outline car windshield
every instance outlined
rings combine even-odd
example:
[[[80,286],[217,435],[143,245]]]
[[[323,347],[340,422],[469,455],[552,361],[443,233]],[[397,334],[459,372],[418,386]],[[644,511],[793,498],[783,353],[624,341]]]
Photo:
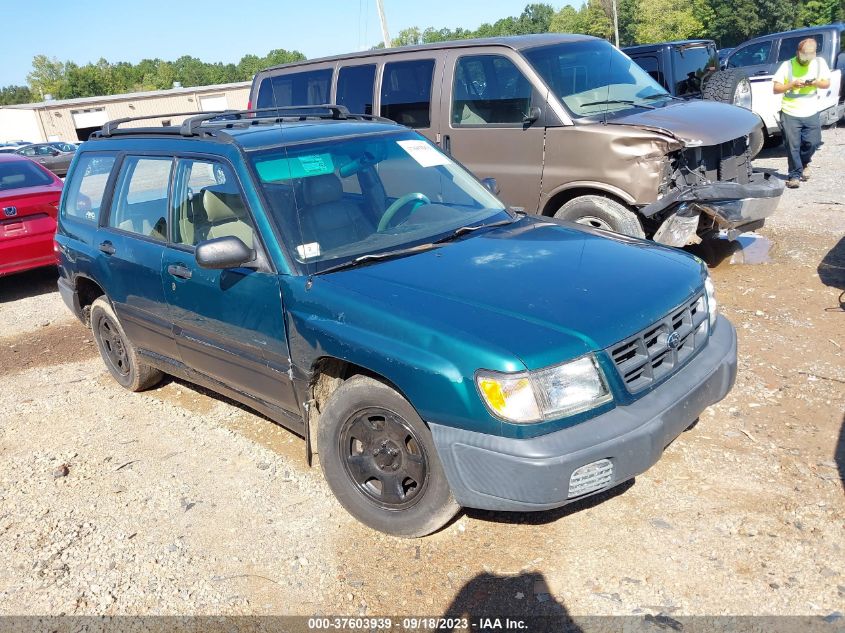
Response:
[[[634,108],[660,105],[671,99],[671,95],[645,71],[628,57],[605,40],[585,40],[529,49],[522,52],[574,117],[613,116],[617,113]]]
[[[10,161],[4,160],[0,162],[0,191],[48,185],[52,183],[51,177],[35,164],[27,159],[21,159]]]
[[[483,225],[510,219],[510,215],[501,202],[466,171],[424,138],[413,132],[393,132],[251,152],[251,162],[288,250],[305,271],[316,273],[366,257],[433,243],[463,227]]]

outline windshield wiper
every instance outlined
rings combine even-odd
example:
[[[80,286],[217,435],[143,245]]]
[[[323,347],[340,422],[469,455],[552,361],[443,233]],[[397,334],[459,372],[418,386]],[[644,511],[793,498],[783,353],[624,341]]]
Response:
[[[320,275],[350,268],[373,262],[414,254],[432,249],[436,247],[435,243],[426,243],[417,246],[378,253],[361,255],[350,260],[322,270],[315,273]]]
[[[632,100],[610,99],[608,100],[604,100],[585,103],[580,105],[582,107],[593,106],[597,105],[620,104],[632,105],[649,109],[656,109],[656,107],[654,106],[641,103]]]
[[[460,236],[480,229],[496,227],[511,224],[519,220],[519,218],[509,218],[504,220],[499,221],[487,224],[462,226],[456,229],[449,234],[441,238],[438,239],[433,243],[438,244],[450,241]]]
[[[684,99],[666,93],[664,94],[652,94],[641,98],[645,100],[650,100],[660,98],[665,98],[684,101]]]

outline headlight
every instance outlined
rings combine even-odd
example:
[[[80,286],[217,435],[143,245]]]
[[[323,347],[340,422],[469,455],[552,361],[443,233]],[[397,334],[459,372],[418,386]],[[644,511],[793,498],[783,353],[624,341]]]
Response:
[[[710,327],[711,332],[715,325],[718,313],[718,303],[715,294],[715,287],[708,273],[705,282],[705,287]]]
[[[484,402],[495,416],[516,423],[533,423],[575,414],[598,406],[611,400],[612,396],[594,356],[590,354],[570,362],[542,370],[512,374],[481,371],[477,372],[476,381]]]

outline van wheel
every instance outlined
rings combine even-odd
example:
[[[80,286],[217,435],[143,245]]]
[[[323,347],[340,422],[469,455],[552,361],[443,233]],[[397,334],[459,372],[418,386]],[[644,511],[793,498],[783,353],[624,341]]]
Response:
[[[90,322],[93,335],[105,364],[116,381],[128,390],[135,392],[145,390],[160,382],[164,374],[160,371],[141,362],[135,348],[126,336],[110,304],[104,295],[92,302],[90,313]]]
[[[615,201],[599,195],[585,195],[574,198],[566,203],[554,214],[555,218],[567,220],[593,227],[640,238],[646,237],[639,219],[630,209]]]
[[[453,498],[429,430],[411,405],[396,391],[383,383],[368,377],[358,375],[349,379],[332,394],[320,416],[317,438],[319,459],[324,475],[336,498],[351,515],[371,528],[399,537],[419,537],[432,533],[443,526],[456,514],[460,507]]]

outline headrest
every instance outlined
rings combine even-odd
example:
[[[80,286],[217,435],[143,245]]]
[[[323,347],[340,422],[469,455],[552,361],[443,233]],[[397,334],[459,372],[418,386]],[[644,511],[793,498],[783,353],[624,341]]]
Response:
[[[213,223],[231,220],[241,219],[244,215],[244,207],[239,195],[219,192],[206,189],[203,194],[203,205],[209,222]]]
[[[335,202],[341,199],[343,195],[342,183],[339,177],[333,173],[308,177],[303,180],[303,195],[305,206],[315,206],[331,202]]]

